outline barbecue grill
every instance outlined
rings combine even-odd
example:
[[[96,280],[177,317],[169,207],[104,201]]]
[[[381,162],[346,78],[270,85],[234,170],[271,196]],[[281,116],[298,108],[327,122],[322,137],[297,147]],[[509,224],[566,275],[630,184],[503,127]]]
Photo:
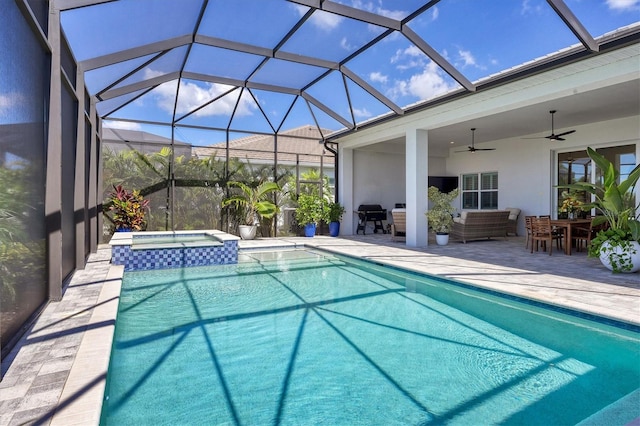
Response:
[[[361,204],[356,212],[359,219],[356,233],[362,231],[364,236],[367,222],[374,222],[374,228],[373,232],[377,233],[379,229],[382,233],[386,233],[382,223],[383,220],[387,220],[387,210],[382,208],[381,205],[375,204]]]

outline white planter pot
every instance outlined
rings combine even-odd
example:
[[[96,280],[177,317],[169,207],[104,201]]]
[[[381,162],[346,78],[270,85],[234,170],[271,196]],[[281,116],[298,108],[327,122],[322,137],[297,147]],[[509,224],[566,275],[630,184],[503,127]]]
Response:
[[[612,271],[614,270],[614,266],[611,261],[612,259],[616,265],[624,265],[630,262],[631,266],[630,270],[618,271],[616,272],[621,272],[632,273],[640,270],[640,243],[636,242],[637,241],[630,242],[631,246],[627,250],[623,250],[620,246],[611,247],[608,241],[607,241],[602,244],[599,257],[602,264],[607,268]]]
[[[246,240],[250,240],[254,239],[256,235],[257,227],[256,225],[239,225],[239,232],[241,239]]]
[[[447,245],[449,240],[449,234],[436,234],[436,243],[439,245]]]

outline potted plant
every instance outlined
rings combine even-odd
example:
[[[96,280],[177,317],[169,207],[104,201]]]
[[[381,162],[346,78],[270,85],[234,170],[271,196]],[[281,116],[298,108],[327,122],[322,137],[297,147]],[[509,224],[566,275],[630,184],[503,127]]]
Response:
[[[144,199],[137,190],[128,191],[118,184],[110,195],[110,202],[107,209],[113,213],[112,219],[116,232],[123,232],[140,231],[144,229],[145,225],[145,213],[149,203],[149,200]]]
[[[316,227],[319,222],[327,217],[328,206],[328,202],[318,195],[312,194],[299,194],[297,202],[298,205],[295,211],[296,220],[300,226],[304,226],[305,236],[308,237],[312,237],[315,235]]]
[[[221,202],[223,207],[233,204],[240,210],[244,223],[239,226],[240,237],[245,240],[254,239],[256,234],[258,217],[263,218],[271,218],[278,213],[278,207],[271,201],[266,196],[275,191],[279,191],[280,187],[277,183],[268,181],[260,183],[256,187],[252,187],[244,183],[235,181],[230,181],[226,186],[238,188],[240,192],[230,196]]]
[[[341,218],[345,211],[345,208],[338,202],[331,202],[328,206],[328,215],[327,220],[329,224],[329,232],[331,237],[336,237],[339,235],[340,227],[340,222]]]
[[[594,227],[607,222],[608,228],[599,232],[591,241],[589,249],[589,255],[599,257],[603,265],[614,272],[635,272],[640,270],[640,218],[637,212],[639,206],[634,197],[634,188],[640,176],[640,165],[636,165],[625,180],[619,183],[620,173],[610,161],[591,148],[587,148],[588,155],[591,159],[602,172],[602,182],[595,184],[584,182],[577,182],[563,187],[580,191],[585,191],[593,195],[593,202],[583,205],[583,209],[595,209],[602,214],[595,217],[592,223]]]
[[[448,193],[443,193],[435,186],[428,187],[428,198],[432,203],[432,208],[425,213],[427,217],[429,225],[436,234],[436,241],[438,245],[445,245],[448,243],[449,233],[453,224],[453,214],[455,210],[451,203],[458,195],[459,191],[457,188]]]

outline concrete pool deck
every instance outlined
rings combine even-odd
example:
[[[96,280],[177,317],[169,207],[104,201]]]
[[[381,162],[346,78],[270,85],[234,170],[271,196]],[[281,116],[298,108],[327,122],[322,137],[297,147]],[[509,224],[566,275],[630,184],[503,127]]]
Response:
[[[49,304],[2,364],[0,388],[0,425],[92,425],[98,423],[119,292],[122,268],[110,265],[110,246],[104,245],[90,257],[85,269],[76,272],[64,291],[63,300]],[[523,237],[512,237],[464,244],[453,242],[446,246],[431,245],[410,250],[400,242],[393,242],[388,234],[373,234],[340,238],[320,237],[310,238],[298,237],[241,241],[240,249],[258,249],[268,247],[314,247],[466,282],[474,285],[549,303],[633,324],[640,325],[640,274],[613,274],[604,268],[597,259],[588,258],[584,252],[567,256],[558,250],[550,256],[544,252],[530,253],[525,249]],[[640,408],[629,421],[640,423]]]

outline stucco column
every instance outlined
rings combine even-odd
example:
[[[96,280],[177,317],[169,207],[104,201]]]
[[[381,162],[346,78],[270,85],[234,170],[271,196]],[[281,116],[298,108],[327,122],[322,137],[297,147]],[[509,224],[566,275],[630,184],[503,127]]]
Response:
[[[409,129],[406,133],[406,152],[405,156],[406,168],[406,230],[406,246],[419,247],[428,245],[427,232],[428,228],[426,218],[424,214],[428,206],[427,190],[428,182],[428,135],[426,130],[418,129]]]
[[[355,208],[353,204],[353,150],[338,147],[340,160],[338,167],[338,176],[340,184],[338,188],[338,200],[345,208],[341,223],[340,230],[340,235],[353,235],[354,224],[355,216],[353,212]]]

